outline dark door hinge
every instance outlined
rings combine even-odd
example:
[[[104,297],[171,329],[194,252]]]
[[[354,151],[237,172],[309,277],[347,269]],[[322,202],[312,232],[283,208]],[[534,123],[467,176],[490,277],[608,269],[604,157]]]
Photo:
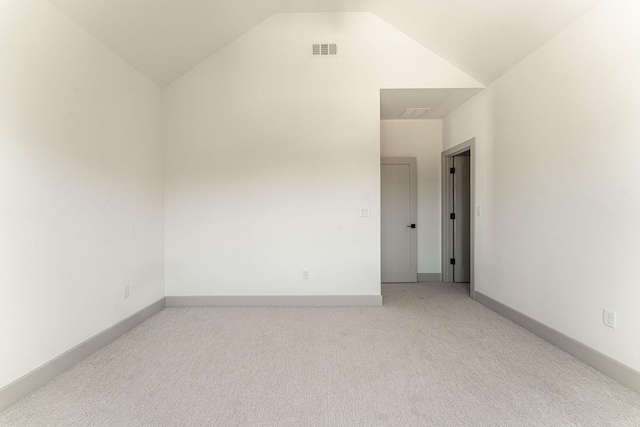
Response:
[[[450,219],[454,220],[456,219],[456,215],[455,213],[451,213],[450,215]]]
[[[455,167],[451,167],[453,168],[450,168],[450,172],[451,174],[455,174],[456,170]]]
[[[456,263],[454,258],[452,258],[451,260],[450,258],[450,263],[451,265],[455,265]]]

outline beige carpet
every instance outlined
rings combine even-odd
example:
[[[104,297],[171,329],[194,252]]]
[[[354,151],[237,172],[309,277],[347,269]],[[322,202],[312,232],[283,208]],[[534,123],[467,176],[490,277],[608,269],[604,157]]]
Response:
[[[0,414],[1,426],[375,426],[379,425],[452,426],[640,426],[640,395],[625,387],[468,298],[461,286],[441,284],[384,285],[384,308],[170,308],[163,311],[53,381]]]

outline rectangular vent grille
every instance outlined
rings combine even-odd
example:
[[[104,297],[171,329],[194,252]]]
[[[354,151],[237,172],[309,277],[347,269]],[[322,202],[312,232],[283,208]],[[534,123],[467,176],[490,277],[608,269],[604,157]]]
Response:
[[[420,119],[422,118],[429,112],[430,108],[422,107],[418,107],[420,108],[406,108],[403,113],[398,117],[401,119]]]
[[[312,46],[312,57],[326,57],[337,56],[337,43],[313,43]]]

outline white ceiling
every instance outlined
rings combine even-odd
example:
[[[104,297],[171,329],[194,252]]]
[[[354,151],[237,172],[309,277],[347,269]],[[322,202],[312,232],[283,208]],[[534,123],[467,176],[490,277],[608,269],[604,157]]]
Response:
[[[141,0],[48,0],[52,4],[162,88],[274,13],[281,12],[320,12],[365,11],[372,12],[482,83],[488,84],[602,0]]]
[[[381,120],[388,120],[403,119],[401,116],[404,112],[406,108],[429,108],[428,112],[417,119],[441,119],[461,105],[466,101],[483,89],[476,88],[456,89],[451,89],[385,89],[381,90],[380,98],[381,104]]]

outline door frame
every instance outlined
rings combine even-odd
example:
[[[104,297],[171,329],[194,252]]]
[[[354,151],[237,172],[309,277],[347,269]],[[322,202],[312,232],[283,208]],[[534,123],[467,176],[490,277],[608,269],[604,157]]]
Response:
[[[441,256],[442,282],[451,282],[453,279],[453,274],[449,264],[450,254],[452,250],[453,228],[449,216],[453,203],[452,191],[453,181],[449,172],[449,168],[453,161],[453,157],[466,151],[470,151],[470,268],[470,297],[475,300],[475,237],[476,183],[476,138],[474,137],[451,148],[441,153],[441,169],[442,177],[441,181],[442,185],[441,191],[442,201],[441,205],[442,237]]]
[[[417,223],[417,159],[414,157],[380,157],[380,165],[408,165],[410,173],[409,181],[410,187],[410,223],[415,224],[417,228],[421,225]],[[415,281],[403,283],[412,283],[417,282],[417,229],[413,229],[411,235],[411,248],[412,254],[410,262],[413,270],[416,270],[416,277]],[[382,283],[396,283],[394,282],[386,282],[382,281]],[[381,272],[382,270],[382,256],[381,259]],[[382,204],[379,211],[382,212]]]

